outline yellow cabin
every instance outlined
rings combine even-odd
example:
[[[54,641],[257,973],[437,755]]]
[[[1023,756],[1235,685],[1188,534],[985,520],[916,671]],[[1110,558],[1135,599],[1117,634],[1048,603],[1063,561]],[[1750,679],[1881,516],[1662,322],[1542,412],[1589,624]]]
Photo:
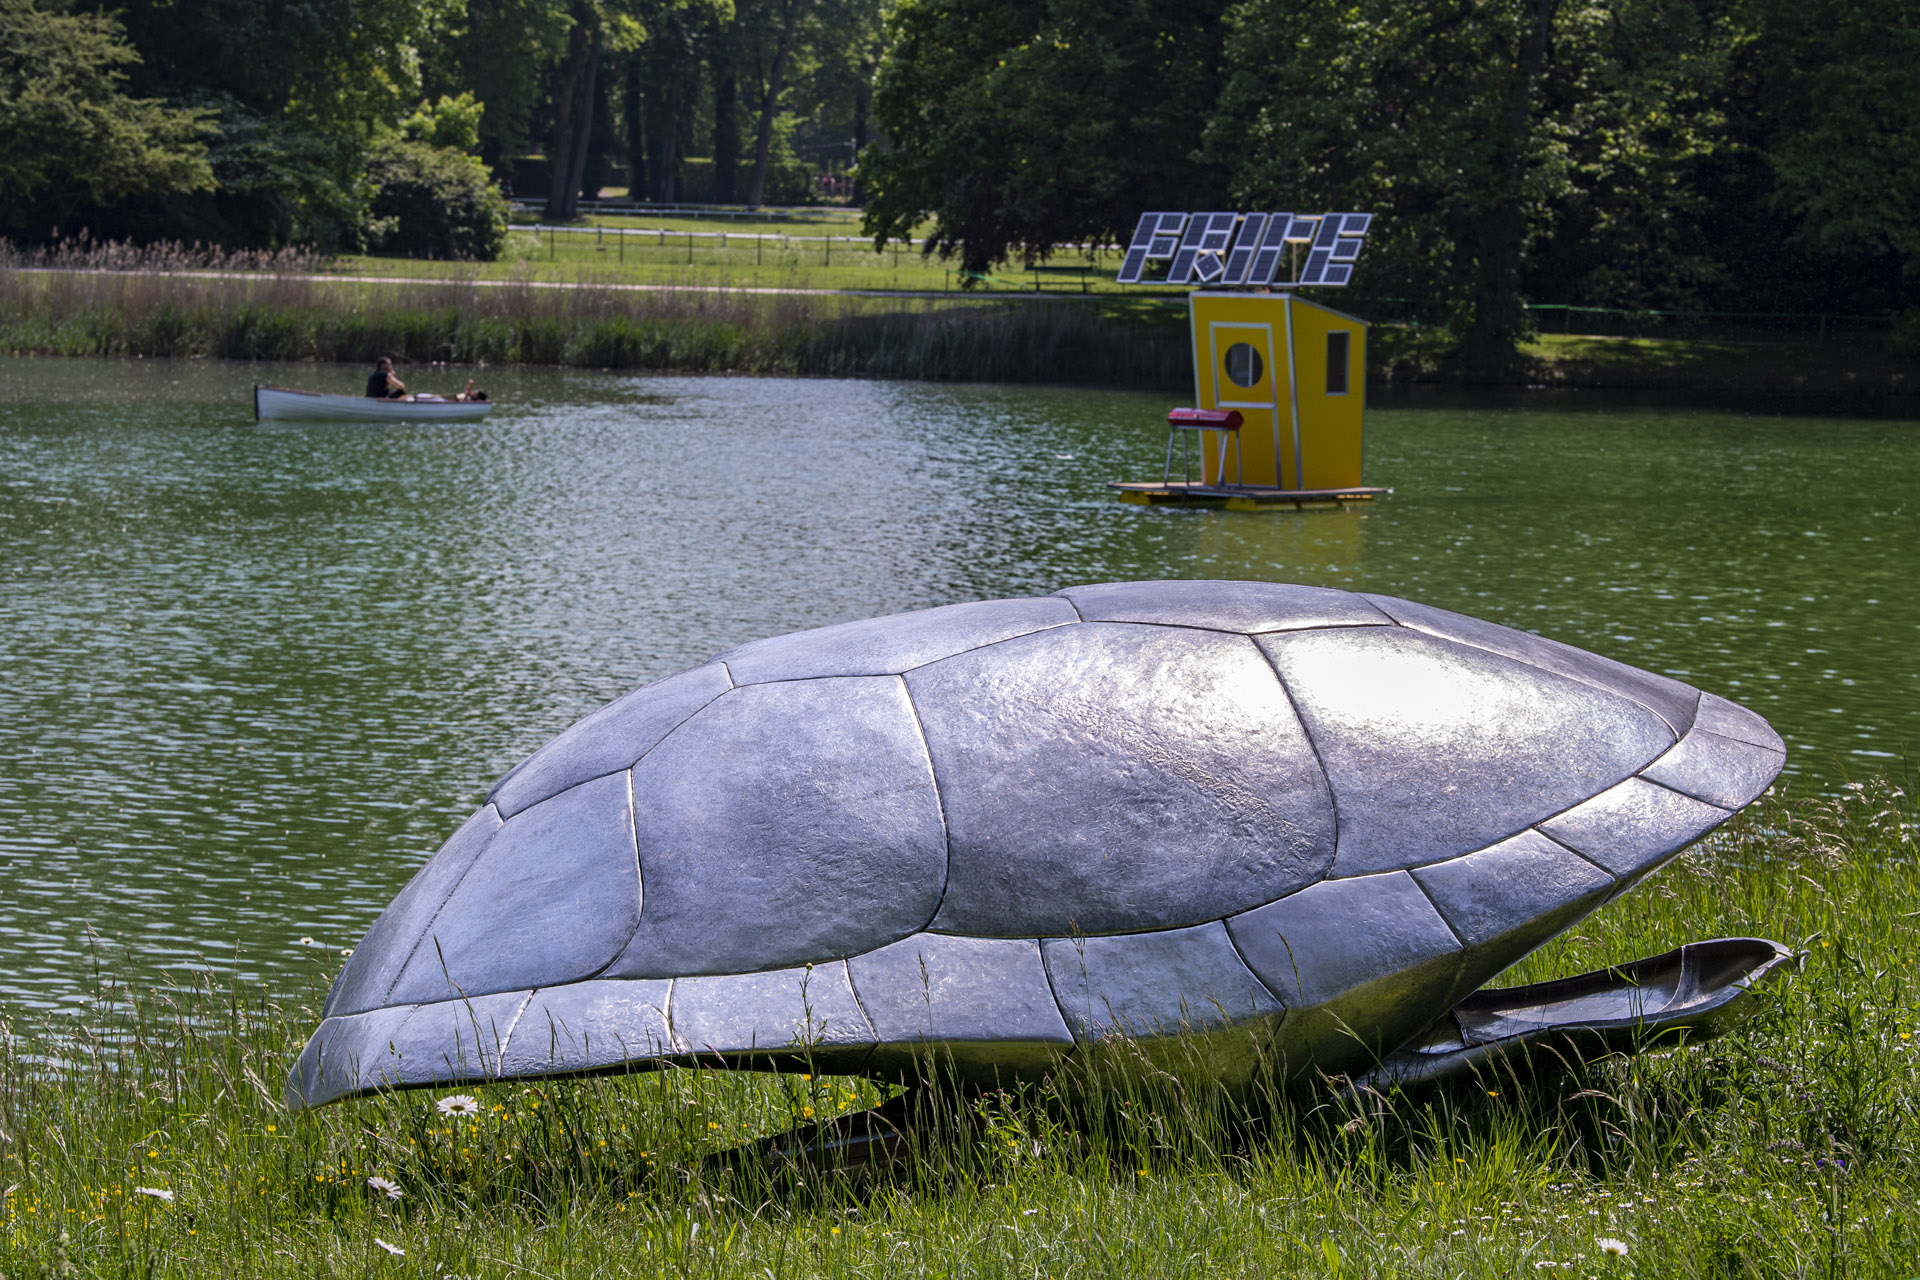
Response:
[[[1199,431],[1206,487],[1245,486],[1297,491],[1355,490],[1361,488],[1362,428],[1365,405],[1366,322],[1290,293],[1199,292],[1189,295],[1197,405],[1208,410],[1238,410],[1243,420],[1237,444],[1215,431]]]
[[[1366,323],[1298,295],[1302,287],[1340,287],[1349,284],[1373,215],[1362,213],[1148,213],[1141,215],[1115,283],[1199,286],[1189,297],[1196,405],[1170,411],[1166,469],[1160,481],[1114,481],[1123,501],[1145,504],[1197,502],[1249,509],[1332,506],[1389,492],[1362,484],[1362,437],[1366,389]],[[1192,475],[1192,455],[1197,441],[1202,474]],[[1176,449],[1181,453],[1180,479],[1174,479]]]

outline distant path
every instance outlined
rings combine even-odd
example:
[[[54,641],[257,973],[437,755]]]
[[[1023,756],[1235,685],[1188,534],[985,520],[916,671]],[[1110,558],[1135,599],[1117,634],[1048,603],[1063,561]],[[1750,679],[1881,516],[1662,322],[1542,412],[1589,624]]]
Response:
[[[938,300],[968,303],[993,300],[1091,301],[1122,295],[1088,293],[1007,291],[991,293],[862,289],[838,289],[725,285],[570,282],[564,281],[463,279],[404,276],[213,271],[130,271],[86,268],[28,267],[11,269],[25,274],[120,275],[219,280],[289,280],[324,283],[371,283],[424,286],[460,285],[485,288],[524,288],[673,293],[723,293],[749,295]]]

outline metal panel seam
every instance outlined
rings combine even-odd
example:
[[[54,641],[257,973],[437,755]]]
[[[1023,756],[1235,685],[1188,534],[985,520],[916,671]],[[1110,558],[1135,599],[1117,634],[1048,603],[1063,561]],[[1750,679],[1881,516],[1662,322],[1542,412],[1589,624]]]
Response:
[[[932,783],[936,807],[941,819],[945,858],[942,887],[933,909],[926,922],[912,933],[926,932],[938,916],[950,886],[952,860],[951,833],[945,812],[940,783],[923,722],[903,674],[892,677],[897,680],[905,697],[919,737],[928,767],[928,776]],[[849,968],[848,977],[851,986],[851,973]]]
[[[1272,655],[1252,637],[1248,637],[1258,654],[1273,673],[1292,711],[1320,771],[1334,819],[1333,853],[1321,880],[1330,878],[1338,858],[1341,823],[1340,803],[1322,755],[1284,675]]]
[[[455,881],[427,921],[420,934],[408,950],[406,958],[395,968],[393,976],[381,997],[382,1005],[377,1007],[385,1007],[401,977],[411,963],[421,943],[426,939],[447,903],[474,868],[485,851],[483,847],[473,858]],[[499,811],[492,801],[488,801],[482,808],[492,809],[498,819]],[[501,819],[502,826],[487,837],[489,842],[505,824],[505,819]]]

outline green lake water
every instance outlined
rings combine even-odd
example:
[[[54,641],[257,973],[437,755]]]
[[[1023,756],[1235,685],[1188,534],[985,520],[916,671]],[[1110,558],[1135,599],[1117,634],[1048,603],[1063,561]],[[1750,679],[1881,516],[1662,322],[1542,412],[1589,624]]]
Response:
[[[1507,408],[1376,406],[1369,420],[1367,479],[1396,491],[1370,508],[1287,514],[1149,510],[1115,502],[1103,482],[1159,475],[1166,397],[1054,388],[488,371],[500,410],[477,427],[253,425],[252,382],[357,390],[363,371],[333,367],[4,360],[0,375],[0,1005],[75,1008],[90,990],[95,954],[291,983],[302,968],[328,968],[503,771],[598,703],[749,638],[907,609],[1111,579],[1214,576],[1288,580],[1401,594],[1562,639],[1730,696],[1766,714],[1789,742],[1790,787],[1823,789],[1901,762],[1920,743],[1919,424],[1598,406],[1574,396]]]

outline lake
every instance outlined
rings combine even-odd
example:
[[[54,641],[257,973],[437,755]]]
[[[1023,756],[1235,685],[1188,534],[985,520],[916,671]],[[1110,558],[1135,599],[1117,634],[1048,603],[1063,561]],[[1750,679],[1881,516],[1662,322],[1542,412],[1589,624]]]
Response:
[[[100,963],[212,969],[299,989],[303,971],[327,969],[508,767],[599,703],[746,639],[901,610],[1127,578],[1243,576],[1402,594],[1568,641],[1732,697],[1767,715],[1789,743],[1789,787],[1823,790],[1901,762],[1920,743],[1919,424],[1623,407],[1568,395],[1501,408],[1377,404],[1368,421],[1367,480],[1396,490],[1372,507],[1295,514],[1151,510],[1117,503],[1105,481],[1159,476],[1166,397],[1079,389],[488,370],[482,381],[503,405],[486,424],[434,428],[251,423],[252,382],[352,391],[365,371],[331,366],[0,360],[0,656],[0,1005],[78,1009]],[[455,377],[407,371],[415,386],[455,390]]]

